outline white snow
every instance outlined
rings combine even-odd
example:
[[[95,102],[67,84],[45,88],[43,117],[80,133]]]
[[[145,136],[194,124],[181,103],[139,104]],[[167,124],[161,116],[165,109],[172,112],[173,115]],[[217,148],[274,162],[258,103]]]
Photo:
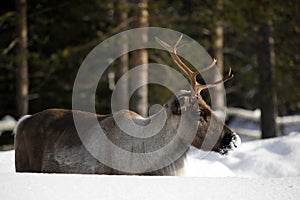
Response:
[[[19,173],[14,173],[14,151],[0,152],[0,196],[1,200],[10,199],[41,199],[45,200],[50,199],[68,199],[72,200],[93,199],[221,199],[283,199],[299,199],[300,195],[300,134],[289,134],[291,135],[278,138],[245,142],[237,149],[227,156],[221,156],[215,153],[211,153],[207,154],[194,148],[189,151],[187,162],[185,177],[152,177],[128,176],[84,175],[56,174],[41,174]]]
[[[259,109],[254,110],[254,111],[242,109],[240,108],[234,108],[228,107],[226,111],[227,117],[230,116],[231,118],[229,121],[228,125],[231,129],[240,134],[240,136],[245,136],[249,139],[253,139],[253,138],[257,139],[261,138],[260,121],[260,117],[261,113]],[[288,135],[292,132],[300,132],[300,115],[292,115],[290,116],[278,116],[276,119],[277,124],[281,135]]]
[[[204,199],[258,199],[271,200],[296,199],[300,196],[299,187],[299,179],[293,178],[265,179],[233,178],[235,177],[225,178],[206,178],[184,177],[142,177],[87,175],[67,175],[23,174],[1,174],[0,190],[1,200],[12,199],[25,199],[52,200],[59,199],[68,200],[99,199],[126,200],[124,199],[133,200],[164,199],[168,200],[177,199]]]
[[[17,122],[13,117],[9,115],[5,115],[0,121],[0,137],[3,131],[9,131],[13,130],[17,123]]]
[[[264,140],[259,140],[248,142],[244,142],[234,151],[225,157],[215,153],[210,153],[204,158],[202,158],[207,154],[194,148],[189,151],[188,163],[187,167],[188,175],[207,176],[209,177],[214,176],[233,176],[248,177],[300,177],[300,134],[295,133],[287,136]],[[219,169],[221,172],[217,170],[211,170],[215,168]],[[199,168],[202,169],[201,171],[195,170]]]
[[[1,152],[0,150],[0,178],[3,173],[13,173],[15,172],[14,157],[14,151],[7,151]]]

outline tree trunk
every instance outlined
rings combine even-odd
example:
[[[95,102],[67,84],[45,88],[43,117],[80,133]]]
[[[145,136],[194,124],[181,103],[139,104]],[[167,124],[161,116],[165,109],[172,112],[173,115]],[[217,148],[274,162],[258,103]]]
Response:
[[[257,60],[259,75],[259,94],[260,98],[261,120],[261,124],[262,138],[269,138],[278,136],[278,128],[276,123],[277,111],[277,98],[275,88],[275,60],[274,43],[274,39],[272,36],[272,23],[270,19],[267,23],[262,23],[258,25],[257,46]]]
[[[28,74],[27,51],[27,24],[26,7],[27,5],[26,0],[17,0],[16,4],[16,8],[18,17],[17,18],[17,29],[18,39],[17,54],[16,81],[16,98],[17,116],[19,117],[28,113]]]
[[[144,116],[147,116],[148,104],[148,89],[147,85],[148,77],[148,72],[147,67],[143,69],[145,70],[140,70],[140,72],[133,75],[135,76],[131,78],[131,86],[133,87],[136,85],[145,85],[137,89],[135,93],[135,98],[133,98],[133,100],[132,109],[138,113]],[[136,19],[134,25],[135,28],[146,27],[148,26],[148,12],[147,10],[148,4],[147,0],[137,0],[135,5],[136,7],[135,13]],[[141,49],[133,52],[132,53],[132,62],[133,66],[137,67],[138,66],[148,64],[148,53],[146,49]],[[142,41],[143,39],[143,43],[148,41],[148,36],[147,31],[143,32],[141,36],[139,36]]]
[[[214,55],[217,60],[216,64],[221,75],[223,75],[223,67],[224,69],[223,62],[223,49],[224,39],[223,32],[222,19],[218,18],[215,29],[215,37],[213,49],[214,51]],[[212,93],[211,94],[211,101],[212,109],[214,110],[218,110],[222,111],[224,109],[225,103],[223,85],[219,85],[211,89]],[[222,0],[218,0],[217,5],[217,9],[218,13],[221,13],[223,9],[223,2]],[[220,80],[220,77],[216,73],[213,80],[216,81]]]
[[[115,79],[116,83],[128,70],[128,47],[127,38],[122,38],[123,40],[120,45],[120,52],[122,55],[116,62]],[[128,79],[124,77],[123,77],[121,82],[119,82],[119,85],[120,89],[117,95],[117,101],[115,107],[116,110],[124,109],[126,105],[126,102],[128,102]],[[116,3],[115,10],[115,18],[118,24],[121,24],[126,22],[128,17],[128,8],[127,1],[125,0],[121,0]],[[124,35],[123,33],[123,37],[125,37]],[[127,25],[124,26],[127,27]]]

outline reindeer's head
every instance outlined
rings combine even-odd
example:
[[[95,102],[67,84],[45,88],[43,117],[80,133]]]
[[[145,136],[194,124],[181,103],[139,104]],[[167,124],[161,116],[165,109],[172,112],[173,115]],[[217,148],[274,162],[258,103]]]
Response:
[[[211,68],[215,65],[216,61],[214,58],[212,64],[206,67],[199,72],[198,71],[194,72],[189,69],[181,60],[178,56],[176,51],[179,43],[182,38],[182,35],[173,47],[157,38],[156,39],[163,47],[169,51],[174,61],[189,79],[191,84],[192,90],[190,91],[181,90],[170,99],[166,105],[169,109],[172,115],[184,116],[188,118],[188,124],[186,125],[187,129],[191,126],[197,126],[197,132],[194,140],[192,145],[199,149],[208,151],[212,150],[220,153],[221,154],[226,154],[229,150],[233,150],[235,148],[240,144],[240,140],[239,136],[232,131],[213,113],[211,109],[202,98],[200,94],[202,90],[210,88],[225,82],[233,77],[230,68],[228,75],[221,80],[211,84],[199,84],[196,80],[196,76],[200,73],[206,71]]]

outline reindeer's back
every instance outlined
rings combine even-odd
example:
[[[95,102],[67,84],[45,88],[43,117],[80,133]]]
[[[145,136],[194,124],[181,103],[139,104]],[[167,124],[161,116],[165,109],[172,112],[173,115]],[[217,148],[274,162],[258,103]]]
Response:
[[[88,161],[86,159],[92,160],[93,159],[83,146],[77,133],[73,118],[73,114],[78,115],[87,129],[92,125],[91,118],[95,117],[95,114],[86,112],[66,110],[64,109],[49,109],[28,117],[19,123],[15,134],[15,164],[17,172],[56,172],[73,171],[69,169],[64,169],[60,162],[73,161],[77,159],[76,163],[81,165]],[[96,116],[100,122],[107,117],[107,115],[96,115]],[[79,158],[75,158],[76,154]]]

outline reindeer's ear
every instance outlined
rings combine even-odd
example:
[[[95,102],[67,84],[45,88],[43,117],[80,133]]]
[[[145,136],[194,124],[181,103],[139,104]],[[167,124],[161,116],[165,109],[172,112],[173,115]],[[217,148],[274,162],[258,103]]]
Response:
[[[189,96],[181,96],[177,98],[174,98],[176,99],[172,102],[171,109],[174,115],[180,115],[180,114],[185,112],[190,104]]]

